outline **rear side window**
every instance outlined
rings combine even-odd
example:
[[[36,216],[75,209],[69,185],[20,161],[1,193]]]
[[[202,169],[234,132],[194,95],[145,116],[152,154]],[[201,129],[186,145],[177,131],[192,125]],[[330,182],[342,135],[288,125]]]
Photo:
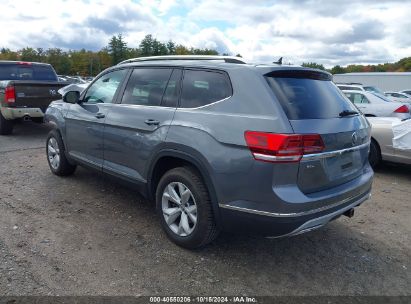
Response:
[[[142,68],[140,69],[134,69],[134,70],[129,80],[122,99],[122,104],[142,105],[149,106],[160,106],[162,99],[172,72],[172,69],[152,68]]]
[[[344,93],[350,101],[356,104],[367,103],[369,103],[369,101],[363,94],[357,93],[350,93],[346,92]]]
[[[163,98],[161,105],[165,107],[176,107],[177,105],[178,100],[180,91],[180,81],[182,74],[182,70],[178,69],[174,69],[172,74],[165,90]]]
[[[34,66],[33,69],[34,74],[34,78],[35,80],[56,81],[57,79],[56,75],[54,71],[51,66]]]
[[[287,116],[290,120],[311,119],[318,119],[339,117],[339,113],[345,110],[357,111],[355,107],[344,97],[342,93],[335,85],[327,74],[315,72],[299,71],[275,71],[265,75],[267,82],[277,98]]]
[[[57,77],[54,71],[51,66],[47,65],[18,64],[0,64],[0,80],[30,80],[53,81],[57,81]]]
[[[185,108],[194,108],[204,106],[231,96],[232,94],[232,90],[230,81],[227,75],[223,72],[199,70],[185,70],[184,74],[183,87],[180,107]]]

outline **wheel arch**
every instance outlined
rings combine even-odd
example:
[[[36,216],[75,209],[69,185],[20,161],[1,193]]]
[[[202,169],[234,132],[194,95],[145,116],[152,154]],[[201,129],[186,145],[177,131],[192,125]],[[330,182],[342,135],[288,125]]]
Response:
[[[378,156],[378,161],[377,165],[383,160],[381,148],[379,143],[372,135],[371,137],[371,143],[375,144],[375,145],[377,149],[378,153],[377,158]]]
[[[155,192],[159,181],[165,172],[177,167],[190,166],[194,168],[199,174],[205,183],[209,193],[212,204],[212,209],[218,226],[220,223],[220,218],[217,195],[213,181],[210,172],[210,168],[207,162],[201,154],[195,150],[190,152],[173,149],[163,149],[154,157],[148,170],[147,179],[147,186],[148,198],[153,201],[155,201]],[[192,149],[186,147],[184,149]]]

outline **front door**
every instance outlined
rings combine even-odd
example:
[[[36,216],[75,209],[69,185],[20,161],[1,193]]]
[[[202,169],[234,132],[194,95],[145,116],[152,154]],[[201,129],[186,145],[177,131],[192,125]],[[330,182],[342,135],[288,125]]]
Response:
[[[146,182],[144,175],[148,161],[155,153],[154,153],[165,139],[176,109],[180,88],[180,80],[182,73],[180,69],[164,68],[136,68],[131,74],[120,103],[112,107],[106,119],[104,141],[104,162],[103,171],[133,182]]]
[[[106,116],[116,99],[120,87],[128,71],[124,69],[108,72],[100,77],[82,94],[80,102],[77,104],[70,105],[69,109],[66,115],[66,139],[68,152],[70,156],[78,161],[86,163],[101,170],[103,161],[103,139],[104,123]]]

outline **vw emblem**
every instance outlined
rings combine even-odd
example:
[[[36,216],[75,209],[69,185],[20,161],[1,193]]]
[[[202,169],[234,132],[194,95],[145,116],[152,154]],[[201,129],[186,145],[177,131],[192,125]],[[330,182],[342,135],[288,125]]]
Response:
[[[355,146],[358,140],[358,136],[356,132],[355,131],[352,135],[352,145]]]

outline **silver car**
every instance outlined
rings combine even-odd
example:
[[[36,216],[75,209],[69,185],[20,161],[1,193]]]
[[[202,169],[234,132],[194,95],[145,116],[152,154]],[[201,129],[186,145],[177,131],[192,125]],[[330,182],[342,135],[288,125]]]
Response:
[[[385,94],[387,97],[389,99],[395,102],[406,103],[409,105],[411,105],[411,96],[406,94],[407,93],[402,93],[398,92],[388,91],[389,92],[385,92]]]
[[[407,164],[411,164],[411,142],[410,145],[410,149],[400,149],[393,144],[393,139],[394,135],[393,130],[393,125],[402,121],[398,118],[390,117],[369,117],[368,120],[372,126],[372,138],[370,148],[370,153],[369,158],[370,164],[374,167],[378,166],[382,161],[389,161],[399,163]]]
[[[405,119],[410,118],[410,109],[408,105],[402,103],[390,101],[389,99],[382,95],[375,93],[367,92],[363,91],[343,90],[343,92],[348,99],[355,104],[360,111],[367,117],[396,117],[401,119]]]

